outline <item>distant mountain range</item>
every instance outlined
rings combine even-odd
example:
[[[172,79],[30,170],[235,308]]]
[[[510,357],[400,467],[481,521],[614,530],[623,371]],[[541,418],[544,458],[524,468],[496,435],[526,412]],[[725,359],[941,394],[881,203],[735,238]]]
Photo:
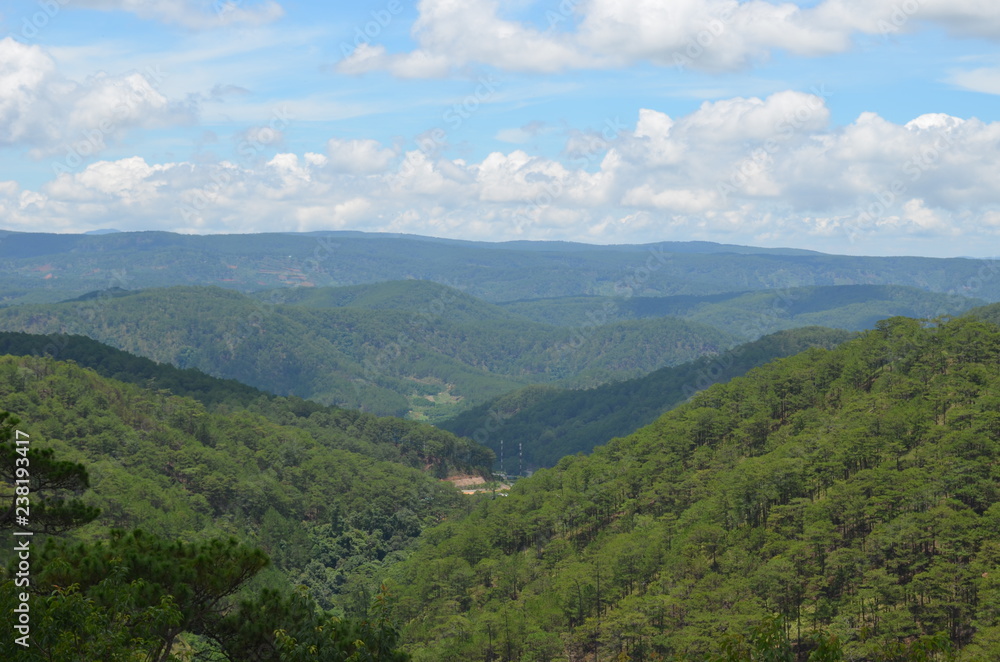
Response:
[[[641,376],[658,369],[723,352],[739,343],[781,329],[814,324],[859,331],[886,317],[900,314],[918,317],[960,313],[982,301],[893,286],[839,286],[694,297],[637,298],[618,303],[614,298],[572,298],[502,304],[490,303],[459,290],[432,282],[411,280],[340,287],[293,287],[246,294],[217,287],[187,286],[131,291],[116,287],[81,295],[60,303],[9,306],[0,310],[0,330],[36,333],[78,333],[133,353],[183,368],[196,367],[211,375],[238,380],[273,393],[313,399],[321,403],[360,408],[382,415],[408,415],[436,421],[530,384],[556,384],[565,388],[587,388]]]
[[[78,333],[133,353],[183,368],[196,367],[211,375],[234,379],[280,395],[294,395],[386,415],[446,408],[449,403],[474,404],[531,383],[564,380],[567,384],[588,385],[645,374],[651,369],[685,362],[707,353],[718,353],[733,344],[733,338],[708,326],[671,317],[617,322],[588,331],[584,341],[576,344],[569,330],[528,320],[444,286],[417,282],[385,283],[363,294],[356,306],[334,306],[360,294],[355,290],[344,292],[300,288],[294,293],[309,293],[312,298],[296,305],[270,303],[218,287],[178,287],[80,297],[63,303],[15,306],[0,310],[0,329],[33,333]]]
[[[640,296],[707,295],[758,290],[837,285],[904,285],[935,292],[1000,301],[1000,263],[994,261],[908,257],[847,257],[789,249],[768,249],[699,242],[667,242],[645,245],[601,246],[560,242],[509,242],[496,244],[398,235],[329,232],[304,234],[188,235],[152,231],[83,235],[0,232],[0,304],[54,302],[112,286],[133,289],[179,285],[216,285],[245,292],[295,286],[337,286],[410,279],[440,282],[490,302],[574,296],[607,296],[623,301]]]

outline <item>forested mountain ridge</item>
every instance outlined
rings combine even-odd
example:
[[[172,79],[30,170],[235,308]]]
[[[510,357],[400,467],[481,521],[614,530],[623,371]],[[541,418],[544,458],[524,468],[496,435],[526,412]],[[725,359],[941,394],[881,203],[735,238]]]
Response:
[[[409,421],[392,422],[354,413],[353,421],[339,420],[333,410],[316,410],[305,420],[295,417],[276,400],[258,403],[270,416],[289,419],[283,425],[251,410],[221,405],[211,411],[195,400],[108,379],[77,365],[41,356],[0,356],[0,404],[18,417],[35,447],[53,449],[61,460],[84,463],[90,473],[90,489],[82,496],[87,504],[100,508],[102,516],[73,534],[76,539],[94,540],[109,528],[137,528],[168,539],[197,541],[233,535],[263,548],[274,564],[261,581],[274,587],[307,585],[321,605],[349,612],[366,609],[386,566],[403,557],[421,530],[463,507],[463,496],[432,472],[379,458],[380,450],[393,459],[414,455],[430,463],[435,453],[445,457],[449,441],[466,443],[447,433]],[[416,443],[416,449],[389,449]],[[487,450],[481,460],[493,462]]]
[[[418,280],[402,280],[337,287],[300,287],[265,290],[254,293],[254,297],[266,302],[297,305],[309,308],[330,308],[347,307],[371,310],[401,310],[434,319],[445,314],[451,322],[520,321],[531,321],[499,305],[490,303],[470,295],[458,288],[435,282]]]
[[[175,287],[138,291],[126,296],[54,304],[17,306],[0,309],[0,329],[43,334],[65,332],[85,335],[120,349],[183,368],[196,367],[211,375],[235,379],[280,395],[294,395],[326,403],[357,407],[382,414],[401,414],[435,399],[461,398],[474,404],[532,382],[562,379],[585,385],[641,374],[661,366],[676,364],[729,347],[733,339],[707,326],[670,318],[630,321],[590,329],[579,343],[567,330],[516,318],[450,319],[448,307],[453,299],[440,300],[442,308],[434,311],[340,307],[322,308],[264,303],[241,293],[216,287]],[[447,290],[457,303],[462,301],[460,292]]]
[[[968,315],[991,323],[1000,325],[1000,304],[992,304],[980,307],[973,309],[968,312]]]
[[[649,424],[669,409],[714,383],[726,381],[768,361],[796,354],[811,347],[832,348],[853,336],[850,332],[819,327],[807,327],[788,331],[778,332],[736,347],[716,356],[707,356],[679,366],[662,368],[642,377],[603,385],[585,391],[532,386],[502,396],[437,424],[441,428],[488,445],[504,462],[499,470],[511,472],[520,465],[532,470],[541,466],[554,466],[562,457],[580,452],[586,453],[615,437],[623,436]],[[506,459],[499,456],[501,438],[506,442],[508,453]],[[523,450],[523,459],[513,457]]]
[[[586,323],[588,312],[606,307],[610,312],[608,322],[670,315],[707,324],[737,337],[749,340],[775,331],[806,326],[822,326],[857,331],[873,328],[877,321],[895,316],[930,318],[960,314],[985,302],[980,299],[953,294],[945,294],[899,285],[832,285],[819,287],[793,287],[699,296],[636,297],[620,300],[608,297],[570,297],[558,299],[544,299],[505,303],[503,308],[541,322],[571,326]]]
[[[421,469],[433,469],[438,477],[454,473],[486,472],[492,464],[490,452],[485,448],[425,423],[390,417],[380,417],[360,411],[326,406],[294,397],[287,398],[273,395],[236,381],[211,377],[196,369],[181,369],[127,353],[83,336],[67,335],[37,335],[14,332],[0,332],[0,355],[45,357],[72,362],[93,370],[103,377],[135,385],[161,393],[192,398],[202,404],[208,412],[220,411],[227,414],[235,410],[247,410],[279,425],[292,425],[306,431],[325,446],[355,452],[374,459],[390,461]]]
[[[994,260],[835,256],[796,250],[729,246],[700,242],[667,242],[638,246],[600,246],[562,242],[510,242],[497,244],[416,237],[331,232],[306,234],[278,233],[243,235],[185,235],[163,232],[126,232],[91,236],[0,232],[0,303],[53,302],[111,286],[136,289],[177,285],[217,285],[246,292],[278,287],[351,285],[392,280],[417,279],[457,285],[470,295],[493,302],[583,295],[630,296],[704,295],[736,291],[847,284],[894,284],[1000,301],[1000,282],[994,277],[1000,267]]]
[[[939,659],[913,656],[922,637],[943,636],[962,660],[992,660],[1000,646],[1000,468],[1000,327],[966,317],[938,324],[896,317],[833,350],[816,349],[754,369],[744,377],[711,387],[642,430],[517,482],[507,498],[480,503],[468,516],[427,531],[419,551],[394,569],[407,642],[415,660],[441,661],[478,659],[587,660],[712,659],[726,637],[744,634],[777,615],[783,622],[768,659],[805,659],[822,636],[843,651],[843,660]]]

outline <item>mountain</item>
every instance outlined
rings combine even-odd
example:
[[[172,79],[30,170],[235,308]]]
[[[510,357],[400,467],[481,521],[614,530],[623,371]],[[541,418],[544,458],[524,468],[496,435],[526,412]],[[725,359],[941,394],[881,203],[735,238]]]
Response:
[[[345,450],[423,470],[433,469],[438,476],[454,473],[486,473],[494,461],[488,450],[466,439],[461,439],[428,424],[325,406],[298,398],[278,397],[233,380],[224,380],[209,376],[196,369],[180,369],[118,350],[83,336],[67,335],[46,336],[12,332],[0,332],[0,355],[45,357],[70,362],[93,370],[103,377],[139,386],[159,393],[188,397],[203,405],[209,412],[245,410],[279,425],[292,425],[306,432],[326,447]]]
[[[213,287],[179,287],[141,291],[53,304],[12,306],[0,310],[0,330],[48,334],[66,332],[85,335],[125,351],[182,368],[194,367],[214,376],[234,379],[279,395],[290,395],[387,414],[446,412],[481,402],[530,383],[563,380],[568,384],[589,385],[640,375],[662,366],[681,363],[707,353],[716,353],[733,344],[731,338],[707,326],[671,318],[629,321],[586,329],[568,330],[523,319],[450,288],[409,282],[383,284],[365,294],[368,307],[312,307],[262,301],[234,291]],[[332,303],[337,292],[318,292]],[[397,307],[406,300],[413,302],[411,309]],[[437,293],[425,307],[429,292]],[[374,306],[373,301],[396,303]]]
[[[355,233],[275,233],[244,235],[186,235],[151,231],[88,235],[0,232],[0,304],[53,302],[114,286],[133,289],[189,285],[215,285],[246,292],[282,287],[339,286],[408,279],[424,280],[447,284],[488,302],[594,295],[625,299],[642,296],[703,295],[781,288],[858,284],[911,286],[935,292],[977,297],[990,301],[1000,300],[1000,282],[995,278],[1000,262],[991,260],[836,256],[803,251],[731,246],[701,242],[672,242],[627,246],[600,246],[562,242],[473,242],[408,236]]]
[[[711,384],[729,380],[771,360],[796,354],[811,347],[832,348],[853,336],[849,332],[818,327],[779,332],[739,346],[717,356],[703,357],[679,366],[662,368],[640,378],[607,384],[585,390],[569,390],[546,386],[525,387],[438,423],[438,427],[486,445],[497,454],[500,471],[514,473],[520,465],[529,470],[553,466],[564,456],[590,452],[594,447],[648,425],[665,412]],[[501,458],[501,438],[506,444],[506,454]],[[523,458],[515,456],[523,450]]]
[[[674,316],[707,324],[735,336],[750,340],[778,330],[814,325],[858,331],[872,328],[880,320],[895,316],[935,318],[944,315],[956,315],[983,304],[984,300],[951,294],[943,294],[899,285],[838,285],[739,292],[700,296],[686,295],[663,297],[634,297],[620,301],[610,297],[569,297],[503,303],[503,308],[539,322],[569,326],[585,324],[592,319],[594,310],[600,310],[608,322],[669,316]]]
[[[85,502],[102,510],[100,518],[73,533],[75,540],[93,541],[109,528],[141,528],[147,533],[180,542],[233,536],[263,548],[274,565],[261,581],[275,586],[307,585],[322,605],[342,610],[365,609],[386,567],[404,556],[422,529],[462,507],[462,494],[430,472],[377,458],[381,448],[395,458],[403,453],[396,447],[414,443],[427,459],[435,445],[455,437],[425,425],[404,421],[389,421],[350,412],[354,420],[338,419],[338,412],[317,410],[310,414],[311,428],[276,402],[268,415],[287,419],[282,424],[252,410],[223,405],[209,409],[195,400],[109,379],[73,363],[44,357],[0,355],[0,404],[22,421],[19,428],[30,435],[32,450],[51,449],[60,460],[83,463],[90,472],[90,488],[83,496]],[[8,548],[0,556],[5,563],[12,557]]]
[[[503,307],[483,301],[458,289],[434,282],[417,280],[404,280],[341,287],[285,288],[254,293],[253,297],[264,302],[279,303],[321,309],[350,307],[371,310],[396,310],[414,313],[429,321],[445,315],[450,322],[469,323],[480,323],[486,321],[514,321],[529,322],[528,318],[509,311]]]
[[[635,433],[517,481],[506,498],[481,500],[469,513],[425,532],[418,550],[391,571],[406,642],[416,661],[482,659],[759,659],[804,660],[821,645],[827,652],[810,659],[889,660],[943,659],[949,647],[964,660],[991,660],[1000,648],[1000,545],[1000,474],[1000,327],[968,317],[937,324],[895,317],[833,350],[815,349],[756,368],[743,377],[712,387]],[[759,652],[727,656],[751,645]]]
[[[968,313],[968,315],[995,324],[1000,324],[1000,304],[993,304],[972,309]]]

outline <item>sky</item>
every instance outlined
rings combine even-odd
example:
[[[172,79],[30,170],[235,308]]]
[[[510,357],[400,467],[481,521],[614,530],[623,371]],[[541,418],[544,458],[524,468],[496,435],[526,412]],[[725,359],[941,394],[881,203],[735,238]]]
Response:
[[[362,0],[351,3],[261,0],[5,0],[0,9],[0,229],[19,231],[162,230],[193,234],[336,230],[404,233],[474,240],[563,240],[599,244],[700,240],[860,255],[997,256],[1000,228],[1000,3],[995,0],[507,0]]]

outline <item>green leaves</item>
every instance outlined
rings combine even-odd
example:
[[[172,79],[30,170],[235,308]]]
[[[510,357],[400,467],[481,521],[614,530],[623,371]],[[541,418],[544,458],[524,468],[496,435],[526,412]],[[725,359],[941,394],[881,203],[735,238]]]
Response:
[[[16,480],[23,477],[18,472],[19,467],[28,474],[30,498],[18,503],[18,496],[14,490],[4,497],[0,510],[0,530],[13,528],[18,506],[27,502],[30,515],[27,519],[28,524],[19,524],[18,528],[35,532],[57,534],[79,527],[97,518],[100,511],[77,498],[89,485],[89,474],[82,464],[55,459],[52,448],[39,448],[37,444],[44,443],[36,434],[34,443],[19,446],[14,439],[14,431],[20,420],[6,412],[0,412],[0,479],[6,485],[13,487]]]
[[[409,649],[429,659],[481,657],[489,645],[487,634],[505,608],[525,614],[525,628],[563,637],[567,654],[584,659],[652,659],[813,660],[945,660],[957,650],[991,651],[1000,622],[995,603],[1000,551],[995,540],[998,521],[996,393],[1000,391],[1000,329],[968,319],[932,324],[893,318],[862,337],[830,351],[814,350],[761,367],[727,384],[713,386],[648,427],[596,449],[590,457],[567,457],[555,467],[518,482],[507,499],[484,504],[463,520],[438,529],[398,571]],[[476,549],[475,582],[459,591],[429,590],[443,575],[432,571],[469,550]],[[442,624],[467,619],[466,635],[451,634]],[[497,599],[494,587],[503,582],[518,587]],[[492,541],[486,551],[468,544],[478,537]],[[550,533],[537,539],[531,534],[543,521]]]

